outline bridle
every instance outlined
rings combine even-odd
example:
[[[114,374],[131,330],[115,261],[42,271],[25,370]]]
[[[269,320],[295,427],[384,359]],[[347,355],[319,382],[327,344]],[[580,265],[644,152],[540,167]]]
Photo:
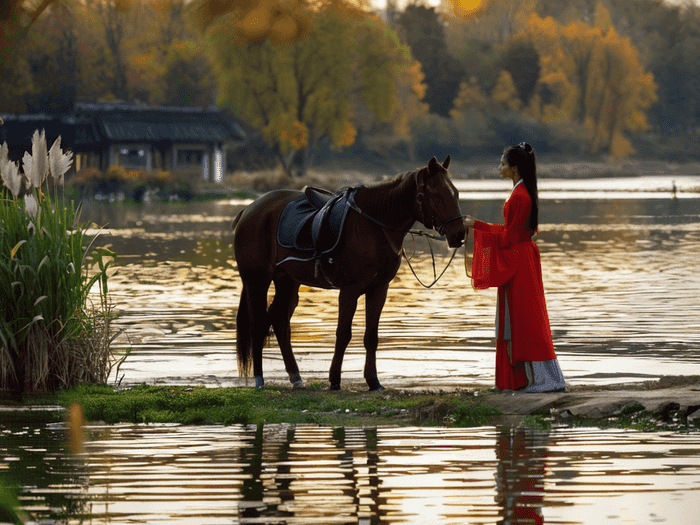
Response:
[[[411,263],[411,258],[408,257],[403,246],[401,248],[401,254],[407,262],[410,269],[417,281],[425,288],[430,288],[435,285],[444,274],[454,258],[459,247],[455,248],[447,264],[438,277],[435,265],[435,255],[430,240],[444,240],[444,228],[446,224],[456,220],[460,220],[465,216],[459,215],[446,220],[436,227],[432,226],[435,222],[434,211],[431,206],[432,213],[430,219],[426,219],[425,212],[423,206],[426,200],[427,192],[425,192],[425,178],[419,182],[418,171],[414,175],[417,188],[416,201],[421,219],[420,220],[427,229],[434,229],[439,233],[439,237],[425,231],[410,229],[406,232],[411,234],[414,242],[414,255],[415,253],[415,235],[427,237],[431,255],[433,267],[434,280],[431,284],[427,285],[423,283],[416,273]],[[390,231],[401,232],[406,230],[391,227],[365,213],[355,202],[353,192],[348,201],[349,207],[367,219],[385,229]]]
[[[435,229],[442,237],[444,234],[444,228],[446,224],[456,220],[460,220],[465,216],[459,215],[446,220],[437,226],[432,226],[435,223],[434,210],[433,206],[431,209],[432,213],[429,219],[426,217],[423,205],[428,194],[425,191],[425,176],[419,183],[418,170],[415,173],[416,186],[417,186],[416,202],[418,205],[419,213],[422,219],[421,221],[427,229]]]

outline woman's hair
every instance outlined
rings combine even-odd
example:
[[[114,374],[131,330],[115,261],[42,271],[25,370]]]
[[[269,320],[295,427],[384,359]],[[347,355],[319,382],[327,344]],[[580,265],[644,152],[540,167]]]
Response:
[[[529,225],[533,234],[537,231],[538,225],[538,198],[537,181],[535,152],[533,148],[530,144],[524,142],[517,145],[506,147],[503,154],[509,166],[516,166],[531,199],[531,207]]]

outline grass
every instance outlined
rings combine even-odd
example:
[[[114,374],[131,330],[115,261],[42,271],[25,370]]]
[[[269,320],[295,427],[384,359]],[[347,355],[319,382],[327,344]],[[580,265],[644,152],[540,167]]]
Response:
[[[295,390],[289,387],[268,386],[261,389],[149,386],[144,384],[121,392],[105,385],[80,385],[55,396],[42,397],[40,402],[54,402],[68,408],[73,403],[82,403],[86,421],[102,421],[109,424],[124,423],[177,423],[190,425],[213,424],[262,424],[266,423],[317,424],[327,426],[374,426],[378,425],[461,426],[470,427],[487,425],[500,411],[482,403],[476,396],[459,393],[417,393],[393,391],[377,392],[362,392],[344,391],[332,393],[313,383],[303,390]]]

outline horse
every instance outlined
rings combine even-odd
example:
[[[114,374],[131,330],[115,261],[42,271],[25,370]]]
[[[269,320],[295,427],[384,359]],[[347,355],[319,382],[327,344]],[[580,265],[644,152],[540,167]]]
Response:
[[[243,286],[236,320],[238,369],[240,377],[249,377],[252,364],[256,387],[263,387],[263,350],[271,325],[277,340],[289,379],[295,388],[304,386],[292,349],[290,321],[298,302],[300,285],[328,289],[339,288],[339,310],[334,353],[329,373],[330,390],[340,390],[343,356],[352,336],[352,323],[359,297],[365,295],[366,325],[363,342],[366,352],[364,377],[370,390],[384,390],[377,377],[376,354],[378,343],[378,326],[390,283],[397,273],[401,263],[403,240],[416,221],[444,236],[452,249],[461,246],[465,235],[457,190],[450,179],[448,170],[450,155],[441,163],[433,156],[427,166],[397,175],[388,181],[355,188],[353,207],[347,213],[342,231],[333,252],[320,259],[308,260],[297,250],[279,245],[276,236],[281,214],[287,204],[304,196],[304,192],[296,190],[275,190],[262,195],[241,211],[232,222],[234,252],[238,270]],[[274,296],[268,310],[267,295],[270,283],[274,283]]]

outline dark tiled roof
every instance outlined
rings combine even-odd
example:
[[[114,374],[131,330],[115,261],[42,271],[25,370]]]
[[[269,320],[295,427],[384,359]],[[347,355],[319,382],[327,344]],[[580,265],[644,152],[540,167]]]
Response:
[[[129,142],[147,142],[162,141],[185,142],[224,142],[232,138],[236,140],[245,140],[245,133],[239,125],[225,118],[218,108],[137,105],[114,103],[76,103],[76,115],[92,115],[98,126],[100,132],[110,141]]]
[[[26,149],[31,147],[31,137],[35,129],[45,129],[49,145],[61,134],[65,147],[98,145],[108,142],[209,142],[225,142],[231,139],[241,141],[246,140],[246,133],[239,124],[225,116],[217,107],[191,107],[157,106],[115,103],[89,103],[77,102],[73,114],[65,115],[33,114],[12,114],[2,115],[6,126],[0,126],[0,143],[6,140]]]

